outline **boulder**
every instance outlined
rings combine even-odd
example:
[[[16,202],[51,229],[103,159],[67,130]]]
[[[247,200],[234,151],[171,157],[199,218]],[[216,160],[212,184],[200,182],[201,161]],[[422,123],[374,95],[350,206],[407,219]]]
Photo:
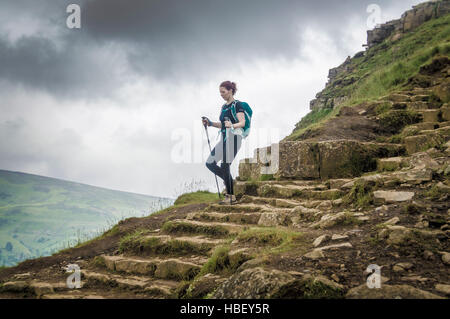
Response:
[[[322,216],[321,220],[317,222],[312,224],[310,227],[315,228],[319,228],[323,229],[332,227],[339,224],[343,223],[347,220],[352,218],[353,217],[353,213],[344,211],[336,214],[327,214],[323,216]]]
[[[394,217],[390,219],[387,221],[383,223],[389,225],[393,225],[397,224],[400,220],[399,217]]]
[[[425,152],[419,152],[412,155],[409,160],[410,164],[416,169],[421,169],[428,168],[435,169],[439,168],[440,165],[431,157],[429,153]]]
[[[295,276],[288,273],[273,269],[265,269],[261,267],[247,269],[232,276],[219,286],[213,295],[212,299],[292,299],[300,298],[302,299],[309,298],[324,298],[328,299],[335,298],[342,298],[344,293],[344,286],[332,281],[321,275],[315,276],[307,274],[305,275],[299,273]]]
[[[348,236],[346,235],[333,234],[331,238],[332,241],[336,241],[349,239],[348,238]]]
[[[383,203],[394,203],[407,201],[411,200],[414,196],[414,192],[396,191],[384,191],[378,190],[380,191],[374,191],[373,196],[374,194],[374,202],[382,204]]]
[[[401,244],[406,241],[410,237],[411,231],[412,230],[403,226],[388,226],[388,233],[389,233],[387,241],[388,244]]]
[[[450,285],[446,284],[436,284],[435,287],[436,290],[441,293],[445,294],[446,296],[450,296]]]
[[[292,209],[292,214],[297,215],[299,216],[301,220],[311,221],[315,220],[317,216],[321,214],[320,210],[319,210],[315,208],[308,208],[301,205],[298,205]]]
[[[328,241],[330,238],[330,236],[326,234],[322,235],[316,238],[313,243],[313,246],[316,247],[320,246],[323,242]]]
[[[313,251],[306,253],[303,257],[314,260],[322,258],[326,257],[325,256],[322,250],[314,249]]]
[[[448,252],[440,252],[441,256],[441,259],[444,264],[449,265],[450,265],[450,253]]]
[[[353,248],[353,246],[348,242],[344,242],[346,243],[336,244],[330,245],[317,248],[314,250],[321,250],[319,251],[330,250],[338,250],[348,248]]]
[[[186,292],[186,297],[191,298],[202,298],[212,291],[227,279],[213,274],[209,273],[194,280],[189,286]]]
[[[258,222],[258,225],[263,226],[280,226],[278,225],[286,226],[292,223],[288,215],[284,213],[278,213],[264,212],[263,214],[262,212]]]
[[[396,178],[400,183],[406,183],[414,185],[423,183],[424,182],[428,182],[432,180],[433,174],[433,170],[429,168],[422,168],[420,169],[412,169],[404,171],[399,171],[395,172],[390,175],[394,178],[394,182]]]
[[[212,296],[212,299],[265,299],[269,298],[279,290],[283,286],[296,280],[292,275],[275,269],[269,270],[264,269],[260,267],[247,269],[233,275],[220,285]]]
[[[344,297],[344,287],[341,285],[321,275],[313,275],[307,274],[298,279],[281,286],[272,296],[272,298],[281,299],[339,299]]]
[[[413,264],[408,262],[403,262],[405,263],[398,263],[393,266],[393,271],[396,272],[402,272],[411,269],[413,266]]]

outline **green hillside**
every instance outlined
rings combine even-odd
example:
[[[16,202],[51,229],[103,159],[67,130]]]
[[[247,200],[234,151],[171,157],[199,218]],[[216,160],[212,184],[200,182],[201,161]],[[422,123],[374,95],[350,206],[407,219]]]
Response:
[[[124,218],[145,216],[171,205],[174,200],[169,198],[162,198],[113,190],[31,174],[0,170],[0,266],[11,266],[26,259],[50,255],[59,250],[89,239],[103,232]]]
[[[358,103],[372,101],[395,91],[412,87],[415,83],[408,83],[408,79],[418,74],[420,67],[430,62],[434,56],[439,55],[450,56],[450,14],[442,17],[428,21],[412,31],[405,34],[399,39],[386,38],[383,42],[368,49],[365,53],[359,52],[352,58],[347,66],[348,71],[341,73],[319,93],[321,98],[331,99],[336,98],[348,98],[345,102],[336,107],[324,108],[311,111],[297,123],[292,133],[283,140],[301,140],[307,130],[313,130],[324,124],[327,120],[336,116],[342,107],[358,105]]]

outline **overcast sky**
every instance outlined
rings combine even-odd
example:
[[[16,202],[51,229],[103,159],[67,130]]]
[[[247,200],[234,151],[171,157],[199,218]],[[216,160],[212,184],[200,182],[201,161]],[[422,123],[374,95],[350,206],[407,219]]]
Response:
[[[187,189],[184,185],[194,182],[198,187],[216,191],[214,175],[204,165],[209,152],[205,131],[201,123],[201,115],[216,121],[223,101],[219,93],[219,84],[226,79],[237,82],[238,91],[234,98],[248,102],[253,109],[252,133],[245,141],[232,166],[232,176],[237,176],[239,160],[253,155],[254,149],[275,143],[291,133],[296,123],[309,112],[309,102],[325,86],[329,69],[340,65],[346,58],[362,50],[376,13],[366,11],[370,3],[380,7],[377,23],[399,18],[404,11],[423,1],[405,0],[362,1],[358,0],[145,0],[0,0],[0,169],[36,174],[112,189],[164,197],[173,197]],[[66,24],[67,16],[66,8],[73,2],[81,7],[81,29],[69,29]],[[212,148],[216,144],[217,129],[208,128]]]

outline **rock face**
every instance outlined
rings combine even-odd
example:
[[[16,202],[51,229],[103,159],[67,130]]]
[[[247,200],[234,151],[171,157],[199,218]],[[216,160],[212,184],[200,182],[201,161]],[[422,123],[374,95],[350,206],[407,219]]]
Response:
[[[402,15],[400,19],[390,21],[377,27],[373,30],[367,31],[367,46],[371,47],[381,42],[385,39],[392,35],[394,39],[399,39],[402,35],[402,34],[410,31],[416,28],[425,22],[434,18],[437,18],[450,12],[450,2],[445,0],[443,1],[431,1],[422,3],[413,7],[413,9],[407,11]]]
[[[386,39],[391,37],[393,41],[400,39],[404,34],[413,30],[425,22],[445,15],[450,12],[450,1],[447,0],[429,1],[413,6],[413,9],[407,11],[402,15],[400,19],[393,20],[378,26],[372,30],[367,31],[367,44],[365,46],[369,48],[384,41]],[[346,57],[348,58],[338,67],[330,69],[326,86],[333,85],[349,85],[358,80],[353,77],[346,77],[342,80],[336,80],[339,75],[351,72],[350,57]],[[347,96],[329,96],[320,92],[316,96],[310,103],[310,110],[332,109],[346,101]],[[354,59],[365,54],[364,50],[355,54]]]

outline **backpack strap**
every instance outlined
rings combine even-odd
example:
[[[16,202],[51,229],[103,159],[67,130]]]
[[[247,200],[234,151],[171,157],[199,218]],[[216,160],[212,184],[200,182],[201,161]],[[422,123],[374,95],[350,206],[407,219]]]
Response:
[[[236,123],[237,121],[238,123],[238,120],[236,112],[236,104],[240,101],[237,100],[233,101],[233,102],[231,106],[231,112],[233,117]]]
[[[239,101],[240,100],[235,100],[231,103],[233,104],[230,106],[232,116],[235,122],[238,122],[238,120],[236,112],[236,105]],[[221,114],[220,114],[221,116],[222,112],[226,111],[228,109],[223,109],[224,106],[226,106],[226,102],[222,107]],[[218,133],[218,136],[222,131],[222,129],[220,129]],[[226,137],[225,135],[224,141],[226,141]]]

